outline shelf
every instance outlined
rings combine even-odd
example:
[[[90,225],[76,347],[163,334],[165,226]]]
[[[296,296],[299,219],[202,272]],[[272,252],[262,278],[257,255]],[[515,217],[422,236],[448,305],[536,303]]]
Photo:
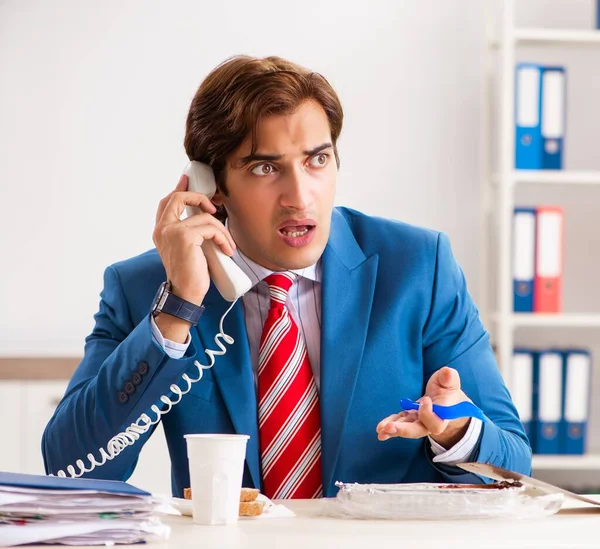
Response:
[[[519,45],[528,45],[532,46],[539,45],[555,45],[559,46],[570,45],[576,45],[600,46],[600,31],[591,29],[589,30],[582,30],[531,28],[521,28],[514,31],[515,42]],[[500,40],[492,40],[489,45],[495,49],[500,47]]]
[[[600,455],[594,454],[588,455],[533,455],[532,465],[533,471],[547,470],[585,470],[600,469]]]
[[[519,184],[578,185],[578,184],[591,185],[600,185],[600,172],[596,171],[536,170],[514,170],[508,177],[510,183]],[[495,174],[492,178],[492,182],[498,186],[501,182],[502,178],[499,174]]]
[[[560,45],[570,44],[575,45],[583,44],[592,45],[600,45],[600,31],[596,30],[578,30],[527,28],[523,28],[515,30],[515,38],[519,44],[523,44],[536,45],[540,44],[549,45],[553,44]]]
[[[552,314],[524,313],[515,313],[508,315],[507,320],[514,327],[524,326],[541,327],[600,327],[600,314],[588,313],[578,314],[574,313]],[[500,314],[495,314],[492,318],[493,322],[498,323],[501,319]]]

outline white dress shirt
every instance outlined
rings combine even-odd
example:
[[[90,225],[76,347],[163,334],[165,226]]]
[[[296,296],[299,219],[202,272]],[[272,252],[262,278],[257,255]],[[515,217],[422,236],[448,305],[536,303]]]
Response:
[[[289,291],[286,304],[294,320],[302,332],[318,391],[320,387],[321,291],[321,260],[316,263],[301,270],[291,270],[298,275]],[[242,298],[242,303],[250,350],[252,365],[256,384],[257,378],[259,348],[261,335],[270,305],[270,298],[268,286],[264,279],[274,272],[259,265],[236,249],[233,260],[252,281],[252,287]],[[432,452],[435,456],[433,461],[451,465],[468,461],[479,439],[482,426],[481,420],[472,418],[465,436],[454,446],[448,450],[429,437]],[[151,316],[152,329],[155,340],[171,358],[179,359],[184,355],[189,345],[190,335],[183,344],[164,339]]]

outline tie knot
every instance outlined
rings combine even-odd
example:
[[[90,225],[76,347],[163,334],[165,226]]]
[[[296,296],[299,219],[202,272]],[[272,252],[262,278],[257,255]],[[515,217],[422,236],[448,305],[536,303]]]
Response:
[[[287,296],[292,285],[295,279],[295,275],[292,273],[287,271],[285,272],[274,273],[265,278],[265,282],[268,284],[270,296],[272,301],[272,305],[279,303],[284,305],[287,299]]]

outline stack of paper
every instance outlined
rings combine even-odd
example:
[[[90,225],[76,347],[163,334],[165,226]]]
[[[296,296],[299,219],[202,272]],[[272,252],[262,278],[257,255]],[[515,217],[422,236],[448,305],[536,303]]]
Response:
[[[168,511],[163,501],[124,482],[51,477],[0,472],[0,547],[7,547],[31,543],[53,543],[71,545],[106,545],[139,543],[159,537],[167,538],[171,530],[158,519],[159,512]]]

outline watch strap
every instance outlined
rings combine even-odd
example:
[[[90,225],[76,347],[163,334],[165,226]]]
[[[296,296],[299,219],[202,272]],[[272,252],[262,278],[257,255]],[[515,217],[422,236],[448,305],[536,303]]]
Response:
[[[169,292],[169,293],[162,307],[160,312],[168,314],[187,321],[196,327],[204,310],[204,306],[198,306],[187,301]]]

